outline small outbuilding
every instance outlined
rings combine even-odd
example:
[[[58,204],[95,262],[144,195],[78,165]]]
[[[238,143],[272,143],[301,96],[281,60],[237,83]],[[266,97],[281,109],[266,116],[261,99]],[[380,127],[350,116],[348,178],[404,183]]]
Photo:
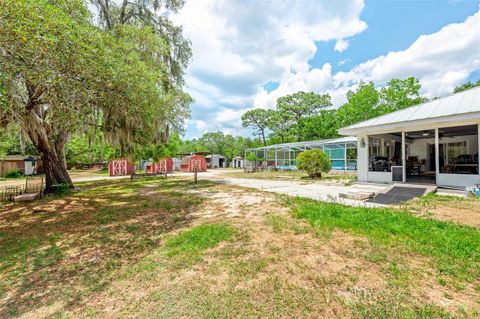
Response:
[[[386,183],[401,182],[434,184],[438,186],[460,188],[480,183],[479,157],[480,147],[479,139],[480,125],[480,86],[468,90],[433,100],[340,129],[339,133],[343,135],[355,135],[358,140],[357,162],[358,180],[362,182],[377,182]]]
[[[118,159],[116,160],[111,160],[108,165],[108,168],[109,176],[122,176],[131,175],[134,171],[134,164],[128,160],[126,159]]]
[[[150,174],[159,174],[172,173],[173,171],[173,161],[171,157],[161,159],[157,162],[148,164],[146,167],[145,171]]]
[[[232,166],[230,167],[237,168],[243,168],[244,166],[244,158],[242,157],[234,157],[232,162],[231,164]]]
[[[209,168],[226,168],[226,157],[221,155],[215,154],[211,154],[206,156],[205,157],[208,169]]]
[[[174,157],[172,159],[173,163],[173,167],[174,171],[180,171],[181,169],[181,163],[182,163],[181,159]]]
[[[40,172],[41,168],[41,162],[38,157],[29,155],[26,156],[22,155],[10,155],[0,159],[0,176],[4,176],[10,172],[14,171],[18,171],[25,175],[33,175]]]
[[[186,172],[194,172],[196,168],[197,172],[205,172],[207,169],[207,165],[205,157],[201,155],[193,155],[189,156],[186,156],[182,158],[181,169],[181,171]]]

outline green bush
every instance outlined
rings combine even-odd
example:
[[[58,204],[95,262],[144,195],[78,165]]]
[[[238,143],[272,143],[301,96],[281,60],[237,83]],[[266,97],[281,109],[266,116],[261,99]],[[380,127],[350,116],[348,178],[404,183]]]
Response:
[[[246,158],[249,161],[254,162],[252,161],[257,161],[258,159],[256,155],[257,154],[251,153],[247,155]]]
[[[7,178],[18,178],[22,176],[22,172],[21,172],[18,170],[13,170],[8,172],[7,172],[5,176]]]
[[[321,178],[323,173],[328,173],[331,169],[331,163],[330,159],[327,154],[320,150],[309,150],[303,152],[298,155],[297,159],[297,168],[302,171],[306,172],[311,178]]]

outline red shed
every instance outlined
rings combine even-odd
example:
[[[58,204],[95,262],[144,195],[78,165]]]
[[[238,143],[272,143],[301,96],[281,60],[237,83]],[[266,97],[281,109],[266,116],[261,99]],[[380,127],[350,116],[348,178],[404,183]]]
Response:
[[[187,156],[183,158],[182,157],[181,167],[181,171],[186,172],[192,172],[194,171],[194,167],[198,167],[198,172],[205,172],[206,170],[206,160],[204,156],[198,155],[193,155],[191,156]]]
[[[130,175],[132,174],[134,170],[134,166],[132,162],[131,162],[126,159],[117,159],[119,160],[114,160],[110,161],[108,166],[109,176],[123,176]]]
[[[165,158],[161,159],[156,163],[152,163],[151,165],[148,165],[146,169],[147,173],[154,174],[159,174],[172,173],[173,171],[173,160],[170,156],[169,158]]]

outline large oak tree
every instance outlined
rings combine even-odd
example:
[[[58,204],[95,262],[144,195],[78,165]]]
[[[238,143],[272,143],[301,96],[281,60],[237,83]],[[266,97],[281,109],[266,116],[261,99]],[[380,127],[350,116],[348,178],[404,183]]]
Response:
[[[171,126],[179,127],[188,114],[188,105],[192,99],[181,90],[183,68],[187,63],[183,58],[176,60],[176,53],[172,53],[172,44],[151,25],[138,23],[120,24],[105,29],[93,24],[91,16],[84,2],[80,0],[5,0],[0,2],[0,124],[4,127],[13,124],[19,125],[40,153],[45,171],[47,192],[56,184],[73,184],[66,169],[64,146],[71,135],[80,132],[101,131],[126,154],[133,151],[136,145],[165,142]]]

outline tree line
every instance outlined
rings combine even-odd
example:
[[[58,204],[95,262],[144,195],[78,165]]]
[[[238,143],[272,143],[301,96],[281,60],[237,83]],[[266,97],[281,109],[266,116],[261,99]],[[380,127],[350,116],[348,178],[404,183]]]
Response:
[[[360,82],[356,89],[347,92],[347,101],[338,108],[333,108],[330,95],[311,92],[297,92],[293,94],[278,98],[276,102],[276,108],[272,110],[261,108],[256,108],[245,112],[242,116],[242,125],[253,129],[264,145],[271,144],[333,138],[338,136],[337,129],[397,110],[399,110],[428,100],[420,95],[421,86],[417,78],[410,77],[403,79],[392,79],[385,86],[378,88],[371,82]]]

